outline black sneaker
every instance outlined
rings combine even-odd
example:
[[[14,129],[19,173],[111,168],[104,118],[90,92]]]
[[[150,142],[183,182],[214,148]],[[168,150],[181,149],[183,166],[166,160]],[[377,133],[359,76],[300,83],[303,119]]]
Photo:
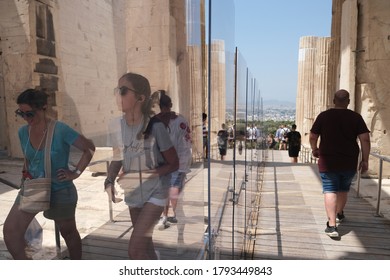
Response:
[[[176,217],[174,216],[172,217],[168,217],[167,220],[169,223],[177,223],[178,221]]]
[[[339,235],[338,231],[337,226],[329,226],[329,224],[327,221],[327,228],[325,229],[325,233],[330,237],[334,238],[339,237]]]
[[[344,212],[342,210],[341,214],[339,213],[337,213],[336,219],[336,223],[341,223],[345,218]]]

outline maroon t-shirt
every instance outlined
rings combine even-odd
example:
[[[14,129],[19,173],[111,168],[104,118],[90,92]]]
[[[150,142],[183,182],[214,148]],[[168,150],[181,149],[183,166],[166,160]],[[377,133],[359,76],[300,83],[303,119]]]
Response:
[[[323,112],[318,115],[310,131],[315,134],[320,135],[320,140],[319,151],[320,155],[318,163],[320,173],[321,172],[353,171],[357,170],[359,151],[357,140],[358,135],[369,132],[368,128],[360,114],[357,113],[348,109],[334,109],[334,108]]]

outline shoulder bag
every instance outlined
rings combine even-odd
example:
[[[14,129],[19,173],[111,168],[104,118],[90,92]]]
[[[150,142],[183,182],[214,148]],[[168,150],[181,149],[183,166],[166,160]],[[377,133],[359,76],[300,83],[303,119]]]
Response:
[[[20,198],[19,209],[26,212],[33,213],[37,213],[46,210],[50,208],[51,184],[51,160],[50,158],[53,133],[56,121],[50,121],[46,137],[46,143],[45,147],[44,156],[45,176],[44,178],[28,179],[23,180],[21,185]],[[26,163],[26,167],[28,166]]]

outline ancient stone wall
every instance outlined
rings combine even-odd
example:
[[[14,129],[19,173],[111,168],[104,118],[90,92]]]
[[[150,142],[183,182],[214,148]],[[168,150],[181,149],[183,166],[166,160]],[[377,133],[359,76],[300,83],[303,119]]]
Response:
[[[0,117],[0,127],[8,132],[0,135],[0,148],[7,149],[11,156],[20,157],[21,153],[18,143],[17,129],[26,122],[13,114],[16,108],[15,99],[18,93],[29,87],[39,87],[45,89],[50,95],[50,106],[53,117],[65,122],[94,141],[97,146],[107,146],[106,132],[109,120],[120,114],[114,100],[113,91],[119,77],[127,71],[138,72],[145,75],[151,82],[152,90],[166,89],[172,98],[175,111],[181,113],[188,119],[194,129],[197,146],[201,143],[200,117],[204,100],[203,72],[202,55],[203,44],[187,46],[186,17],[186,0],[142,1],[129,1],[125,0],[107,1],[82,1],[74,0],[62,1],[45,0],[41,1],[0,1],[0,29],[1,45],[0,62],[7,67],[0,68]],[[204,18],[200,14],[192,22],[204,26]],[[204,11],[204,5],[198,10]]]
[[[332,100],[334,92],[341,88],[347,89],[351,95],[351,102],[349,108],[361,114],[366,122],[371,132],[371,141],[372,151],[384,155],[390,156],[390,137],[388,137],[390,110],[387,105],[390,98],[390,81],[387,76],[390,71],[390,1],[384,0],[333,0],[332,15],[331,41],[322,38],[302,37],[300,43],[297,100],[297,109],[296,118],[298,127],[301,126],[304,137],[304,144],[308,145],[307,133],[311,126],[312,116],[318,115],[319,111],[332,107]],[[379,167],[379,160],[371,156],[370,161],[370,174],[378,173]],[[384,164],[384,174],[390,175],[390,164]],[[315,40],[324,42],[315,47]],[[321,65],[328,68],[325,73]],[[313,83],[315,84],[313,93]]]
[[[110,2],[104,1],[83,1],[72,0],[68,1],[58,1],[56,6],[57,18],[55,30],[58,38],[57,50],[59,62],[59,75],[60,81],[57,96],[57,103],[55,108],[58,112],[58,118],[94,140],[96,146],[107,146],[106,132],[109,120],[114,116],[119,114],[114,99],[113,90],[116,86],[118,77],[126,71],[126,64],[123,57],[126,51],[124,36],[125,32],[125,5],[126,1],[122,0]]]
[[[357,33],[356,70],[356,86],[355,90],[356,110],[361,113],[368,125],[371,131],[372,147],[372,151],[385,155],[390,156],[390,138],[388,134],[390,127],[390,109],[388,105],[390,101],[390,81],[389,77],[390,69],[390,1],[382,0],[360,0],[358,3],[358,9],[359,19]],[[372,159],[370,163],[373,173],[378,171],[378,160]],[[390,163],[384,163],[385,173],[390,175]]]
[[[16,100],[18,93],[27,88],[39,86],[39,78],[34,72],[34,60],[38,62],[40,60],[35,58],[37,53],[35,19],[35,7],[31,6],[27,1],[0,1],[0,63],[3,67],[0,67],[0,128],[2,132],[0,136],[0,147],[7,149],[9,155],[17,155],[21,156],[21,151],[17,134],[18,127],[26,123],[21,119],[16,117],[14,112],[17,108]]]

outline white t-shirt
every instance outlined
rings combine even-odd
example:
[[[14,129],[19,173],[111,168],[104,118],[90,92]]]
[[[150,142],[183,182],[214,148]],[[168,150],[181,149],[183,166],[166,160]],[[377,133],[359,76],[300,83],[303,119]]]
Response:
[[[168,125],[168,132],[170,136],[172,142],[177,152],[179,159],[179,172],[183,172],[187,173],[190,172],[190,168],[192,160],[192,148],[191,131],[188,123],[186,119],[181,115],[177,113],[177,117],[175,119],[171,119]]]
[[[109,128],[109,137],[113,150],[113,160],[122,160],[122,171],[126,174],[135,174],[135,176],[131,176],[132,180],[130,184],[126,184],[126,180],[122,180],[122,184],[118,181],[125,191],[125,201],[128,206],[135,207],[142,207],[143,204],[154,199],[161,200],[165,200],[168,195],[168,191],[170,184],[170,174],[162,176],[143,179],[148,170],[154,169],[164,164],[165,161],[161,153],[171,148],[173,144],[163,123],[154,123],[149,137],[145,139],[143,134],[139,139],[137,136],[143,128],[142,124],[138,125],[127,125],[124,118],[120,117],[111,122]],[[127,182],[131,181],[128,178]],[[120,177],[126,177],[121,175]]]

